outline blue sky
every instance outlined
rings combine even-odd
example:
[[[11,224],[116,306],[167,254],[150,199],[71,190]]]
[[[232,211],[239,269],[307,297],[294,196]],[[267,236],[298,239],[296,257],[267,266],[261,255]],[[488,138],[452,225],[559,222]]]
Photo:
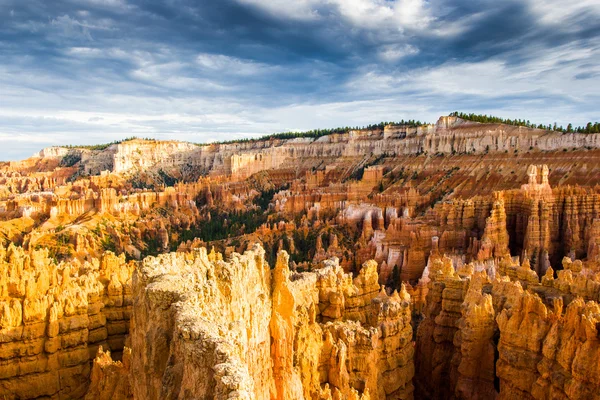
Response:
[[[579,124],[600,120],[600,2],[594,0],[565,1],[561,0],[233,0],[204,1],[166,0],[0,0],[0,160],[22,159],[49,145],[100,143],[131,136],[204,142],[254,136],[289,130],[362,125],[386,120],[417,119],[434,122],[438,116],[455,110],[486,113],[513,118],[526,118],[539,123]]]

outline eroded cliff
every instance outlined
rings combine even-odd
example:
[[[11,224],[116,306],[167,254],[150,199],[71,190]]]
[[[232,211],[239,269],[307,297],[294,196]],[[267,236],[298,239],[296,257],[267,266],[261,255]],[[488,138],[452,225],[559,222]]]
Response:
[[[129,328],[129,320],[131,312],[131,273],[134,266],[125,262],[125,258],[107,252],[100,260],[96,259],[82,264],[74,263],[54,263],[48,256],[48,250],[36,250],[29,252],[11,245],[7,248],[0,246],[0,263],[3,273],[0,277],[0,396],[6,399],[44,398],[79,398],[85,395],[89,387],[90,363],[100,346],[112,350],[114,355],[120,357]]]
[[[226,262],[217,254],[201,249],[192,253],[175,253],[147,259],[134,275],[134,305],[131,335],[131,370],[133,394],[137,398],[178,398],[182,397],[229,399],[361,398],[366,399],[407,398],[412,395],[413,357],[412,333],[409,295],[405,292],[389,295],[379,289],[376,264],[367,262],[354,282],[334,260],[313,273],[295,274],[288,269],[288,254],[282,251],[272,272],[264,258],[264,250],[258,245],[241,255],[235,254]]]

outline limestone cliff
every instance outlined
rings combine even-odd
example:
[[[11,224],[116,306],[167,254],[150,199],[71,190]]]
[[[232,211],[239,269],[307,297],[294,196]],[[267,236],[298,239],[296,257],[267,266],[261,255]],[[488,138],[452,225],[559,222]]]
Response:
[[[11,245],[7,248],[0,247],[0,263],[3,274],[0,278],[0,396],[6,399],[37,398],[82,398],[88,390],[92,360],[100,346],[111,350],[120,357],[129,328],[129,319],[131,311],[131,265],[126,263],[124,258],[107,253],[101,259],[81,264],[56,264],[49,258],[46,250],[27,251]]]
[[[131,371],[133,393],[136,398],[174,398],[188,395],[196,398],[241,399],[360,398],[365,399],[412,398],[413,354],[408,293],[389,295],[367,287],[378,287],[375,266],[368,264],[354,281],[333,261],[315,273],[294,274],[288,269],[288,255],[282,251],[272,272],[264,259],[264,250],[257,246],[241,255],[234,254],[228,262],[220,261],[203,248],[193,253],[175,253],[145,260],[134,276],[134,305],[131,335],[132,354]]]
[[[244,178],[261,170],[280,167],[289,158],[310,158],[353,157],[365,154],[412,154],[423,152],[434,154],[476,153],[526,151],[533,148],[545,151],[552,151],[578,147],[600,148],[600,134],[585,135],[573,133],[568,134],[499,124],[481,124],[462,120],[455,117],[441,117],[436,124],[417,128],[403,127],[388,127],[386,131],[353,130],[347,133],[324,136],[317,139],[303,138],[284,140],[259,140],[246,143],[220,144],[200,146],[182,142],[162,142],[135,140],[112,145],[105,150],[93,153],[87,152],[82,155],[82,164],[86,172],[96,174],[103,170],[110,170],[121,173],[138,171],[145,168],[166,168],[190,164],[203,169]],[[67,149],[52,147],[43,150],[35,156],[43,158],[58,158],[67,154]]]

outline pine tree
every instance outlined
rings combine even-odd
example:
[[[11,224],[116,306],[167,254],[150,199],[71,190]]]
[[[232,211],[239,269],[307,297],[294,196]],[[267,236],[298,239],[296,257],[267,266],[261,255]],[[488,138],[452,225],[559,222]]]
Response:
[[[401,282],[399,266],[395,265],[392,272],[391,283],[392,291],[394,290],[398,290],[400,287]]]

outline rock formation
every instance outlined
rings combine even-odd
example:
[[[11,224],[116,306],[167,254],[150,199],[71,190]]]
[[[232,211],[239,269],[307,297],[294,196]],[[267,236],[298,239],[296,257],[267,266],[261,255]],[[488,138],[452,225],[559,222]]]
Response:
[[[98,353],[94,360],[90,379],[91,383],[85,398],[87,400],[97,400],[132,399],[133,397],[131,390],[130,378],[131,349],[124,347],[122,361],[113,361],[109,351],[103,351],[102,346],[99,346]]]
[[[423,152],[434,154],[476,153],[526,151],[533,147],[545,151],[555,151],[564,149],[588,147],[600,148],[600,135],[567,134],[499,124],[479,124],[453,117],[441,117],[437,123],[415,128],[404,126],[388,127],[384,130],[352,130],[347,133],[324,136],[317,139],[303,138],[288,140],[267,141],[199,146],[183,142],[134,140],[112,145],[101,151],[79,151],[79,156],[86,173],[99,174],[103,169],[118,173],[129,173],[151,168],[181,167],[188,163],[216,173],[227,174],[243,178],[265,169],[279,168],[288,157],[304,158],[351,157],[370,153],[379,154],[393,153],[405,155]],[[43,150],[35,156],[44,159],[61,159],[69,153],[66,148],[52,147]]]
[[[568,399],[594,398],[600,373],[596,369],[597,363],[592,360],[600,349],[596,329],[599,296],[592,294],[592,302],[573,296],[573,284],[556,284],[553,278],[545,277],[540,284],[534,272],[527,268],[536,278],[518,272],[522,267],[518,265],[512,279],[507,274],[490,280],[485,271],[475,272],[472,267],[455,270],[438,259],[432,269],[424,321],[419,326],[417,337],[416,372],[417,394],[432,398],[453,398],[470,399],[485,398],[514,399],[518,398],[539,399],[563,398]],[[568,278],[561,276],[559,280],[573,282],[571,269],[565,269]],[[575,371],[579,368],[586,370],[582,375]]]
[[[257,246],[241,255],[234,254],[228,262],[219,261],[202,249],[189,253],[174,253],[144,260],[142,267],[134,275],[134,306],[131,336],[132,353],[142,355],[131,360],[132,385],[134,398],[167,398],[183,396],[224,399],[315,398],[360,398],[365,399],[406,398],[412,394],[413,354],[409,296],[395,293],[391,296],[378,291],[376,264],[366,264],[354,282],[335,261],[327,262],[325,267],[314,273],[295,274],[289,270],[287,253],[279,253],[275,268],[271,271],[264,258],[264,250]]]
[[[85,395],[89,387],[90,363],[100,346],[110,349],[120,358],[129,328],[129,320],[131,309],[131,279],[132,265],[125,263],[125,258],[106,253],[101,259],[81,264],[55,264],[48,256],[47,250],[36,250],[29,252],[12,245],[6,248],[0,246],[0,263],[5,274],[0,279],[0,395],[7,399],[34,398],[79,398]]]

